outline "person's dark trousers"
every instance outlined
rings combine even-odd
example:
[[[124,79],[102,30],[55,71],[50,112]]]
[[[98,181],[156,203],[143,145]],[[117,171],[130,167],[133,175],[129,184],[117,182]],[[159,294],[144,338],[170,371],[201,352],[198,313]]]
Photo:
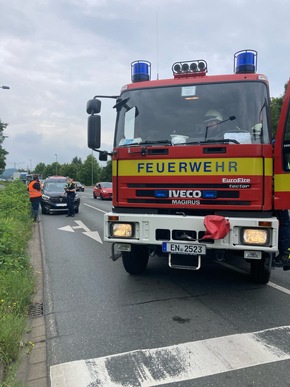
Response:
[[[279,220],[279,231],[278,246],[279,252],[283,254],[283,253],[287,251],[290,246],[290,227],[289,215],[288,210],[279,210],[281,211],[277,211],[277,216]]]
[[[40,196],[39,198],[35,198],[31,199],[32,213],[34,221],[36,221],[38,218],[39,209],[40,201]]]
[[[74,216],[75,213],[74,208],[74,195],[68,195],[67,198],[68,214],[70,216]]]
[[[282,264],[283,266],[283,270],[286,271],[290,270],[290,225],[289,214],[288,210],[279,210],[281,211],[277,211],[277,217],[279,221],[279,232],[278,245],[279,253],[278,257],[275,258],[276,262],[278,259],[278,264]]]

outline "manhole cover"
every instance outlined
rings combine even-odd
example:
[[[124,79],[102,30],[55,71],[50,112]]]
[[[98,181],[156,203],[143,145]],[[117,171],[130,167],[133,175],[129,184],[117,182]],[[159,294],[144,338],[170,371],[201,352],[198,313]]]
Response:
[[[33,318],[39,317],[43,316],[43,304],[41,303],[34,303],[36,304],[32,304],[30,308],[30,316]]]

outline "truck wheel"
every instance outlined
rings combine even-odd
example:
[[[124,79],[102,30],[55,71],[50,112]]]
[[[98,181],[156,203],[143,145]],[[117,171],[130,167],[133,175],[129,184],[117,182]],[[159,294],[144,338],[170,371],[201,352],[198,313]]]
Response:
[[[263,253],[262,259],[257,261],[252,261],[251,264],[251,276],[254,282],[262,284],[264,284],[268,283],[270,278],[271,272],[272,261],[273,255],[270,253]]]
[[[131,251],[129,252],[122,252],[122,259],[123,265],[126,271],[130,274],[142,274],[146,269],[148,263],[149,257],[149,252],[147,247],[146,246],[142,246],[132,245],[131,247]]]

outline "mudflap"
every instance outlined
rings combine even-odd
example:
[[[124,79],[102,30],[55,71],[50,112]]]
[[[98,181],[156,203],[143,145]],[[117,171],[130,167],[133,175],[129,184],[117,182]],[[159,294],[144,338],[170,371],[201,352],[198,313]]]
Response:
[[[256,283],[264,284],[268,283],[270,278],[272,265],[273,255],[273,253],[262,252],[262,259],[260,260],[255,260],[251,261],[251,274],[252,280]]]
[[[114,262],[115,261],[120,258],[122,257],[120,256],[122,256],[120,251],[115,252],[115,244],[113,243],[111,247],[111,258]]]

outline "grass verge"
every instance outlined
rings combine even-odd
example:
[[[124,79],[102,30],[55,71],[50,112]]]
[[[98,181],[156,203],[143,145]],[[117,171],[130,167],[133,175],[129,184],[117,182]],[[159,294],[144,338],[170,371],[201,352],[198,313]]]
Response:
[[[30,258],[28,254],[28,246],[31,235],[32,226],[31,207],[26,186],[21,180],[9,183],[5,188],[0,190],[0,386],[12,386],[14,365],[17,361],[21,346],[23,346],[22,338],[24,333],[35,284],[32,268],[30,264]]]

